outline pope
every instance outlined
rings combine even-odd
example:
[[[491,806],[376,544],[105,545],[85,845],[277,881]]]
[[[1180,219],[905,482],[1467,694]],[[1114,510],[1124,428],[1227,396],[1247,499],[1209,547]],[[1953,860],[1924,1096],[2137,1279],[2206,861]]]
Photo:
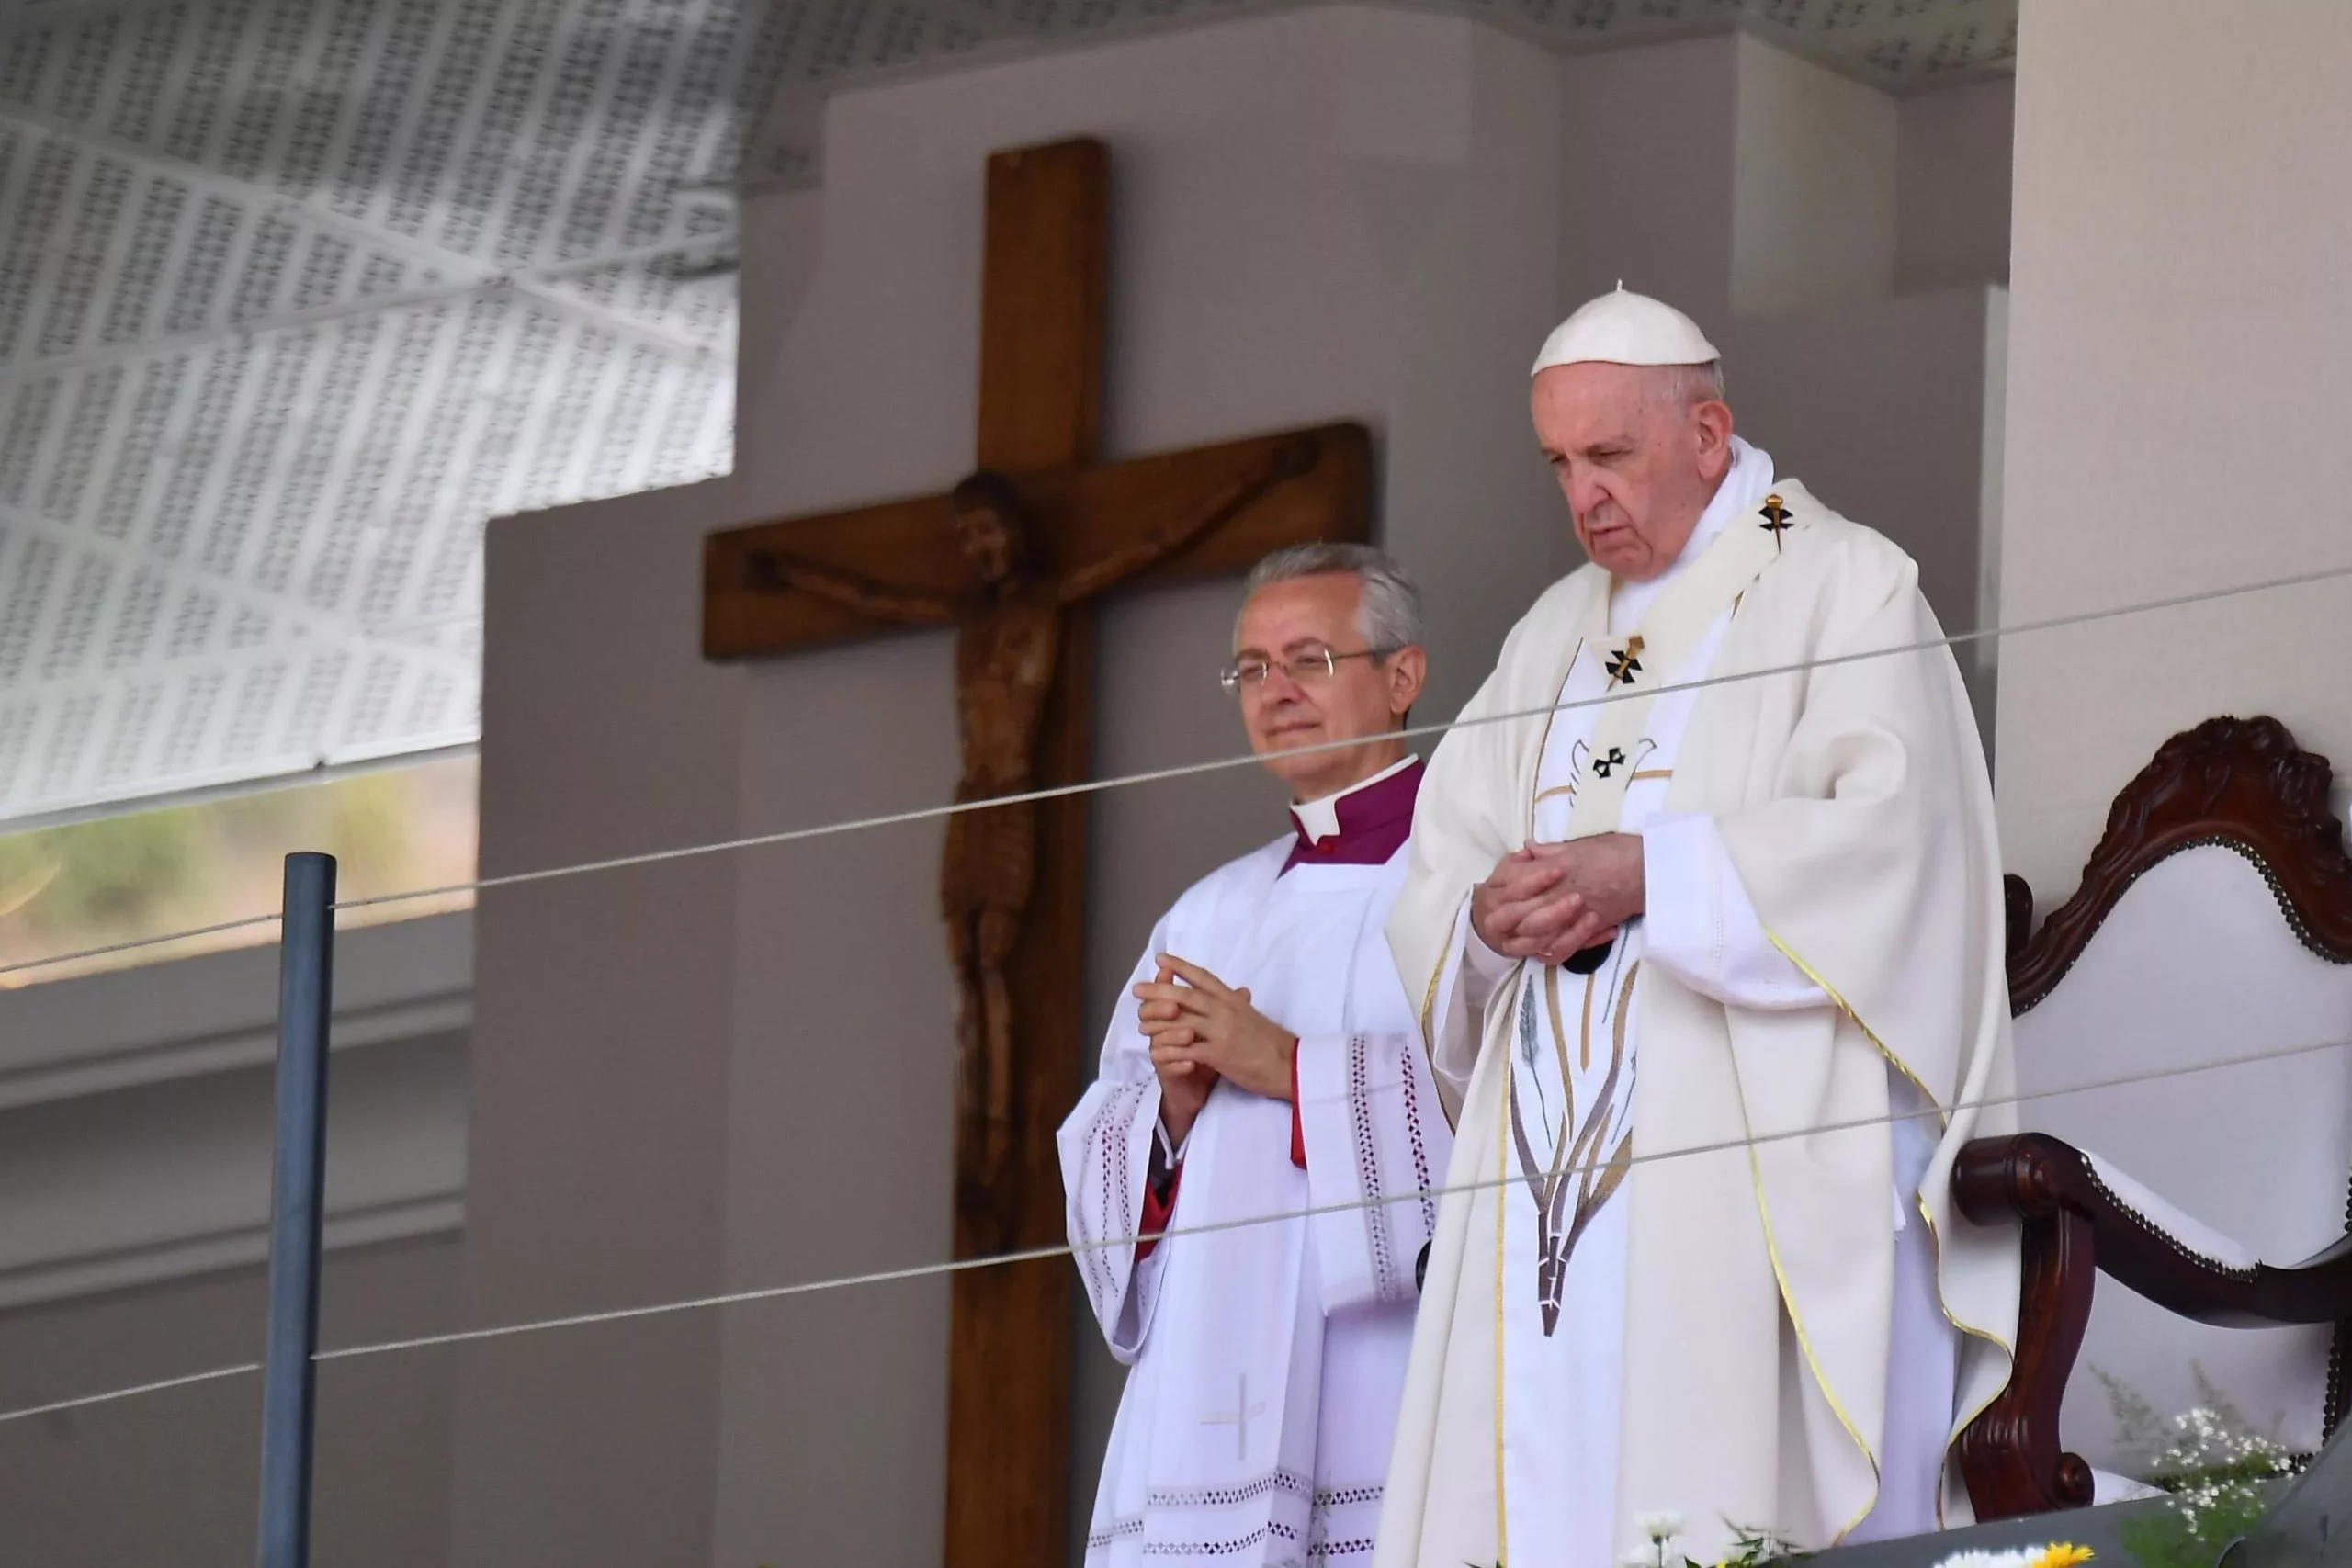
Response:
[[[1638,1540],[1637,1515],[1680,1513],[1702,1562],[1751,1530],[1810,1550],[1965,1521],[1968,1504],[1946,1460],[1952,1438],[2006,1382],[2018,1302],[2016,1235],[1970,1227],[1946,1196],[1951,1157],[1969,1136],[2003,1130],[1999,1111],[1971,1109],[2011,1087],[1999,871],[1988,777],[1967,699],[1908,557],[1883,536],[1834,512],[1735,433],[1717,351],[1679,310],[1621,288],[1580,308],[1544,343],[1532,376],[1532,423],[1590,563],[1549,588],[1508,637],[1497,666],[1430,760],[1388,933],[1456,1139],[1429,1262],[1374,1562],[1381,1568],[1608,1568]]]

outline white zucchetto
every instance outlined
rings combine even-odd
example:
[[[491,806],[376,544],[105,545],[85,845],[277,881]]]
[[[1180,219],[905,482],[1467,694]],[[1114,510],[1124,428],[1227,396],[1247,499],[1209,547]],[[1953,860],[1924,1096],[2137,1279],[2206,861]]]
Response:
[[[1693,321],[1676,309],[1648,297],[1625,290],[1621,282],[1617,289],[1589,300],[1552,332],[1544,345],[1531,375],[1559,366],[1589,362],[1604,362],[1637,366],[1674,366],[1704,364],[1721,357]]]

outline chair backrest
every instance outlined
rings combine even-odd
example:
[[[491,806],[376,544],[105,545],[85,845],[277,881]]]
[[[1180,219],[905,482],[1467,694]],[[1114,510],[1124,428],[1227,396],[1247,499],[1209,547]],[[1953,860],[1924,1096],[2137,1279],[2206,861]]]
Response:
[[[2345,1235],[2352,1166],[2352,861],[2329,803],[2330,769],[2271,718],[2221,719],[2173,738],[2120,795],[2078,890],[2029,937],[2015,918],[2031,899],[2013,879],[2010,970],[2023,1128],[2048,1132],[2120,1168],[2181,1210],[2278,1263],[2298,1262]],[[2300,1450],[2316,1450],[2340,1403],[2331,1331],[2293,1328],[2253,1332],[2189,1323],[2103,1280],[2062,1416],[2066,1445],[2103,1470],[2131,1468],[2103,1372],[2167,1418],[2199,1403],[2199,1371],[2249,1419]]]

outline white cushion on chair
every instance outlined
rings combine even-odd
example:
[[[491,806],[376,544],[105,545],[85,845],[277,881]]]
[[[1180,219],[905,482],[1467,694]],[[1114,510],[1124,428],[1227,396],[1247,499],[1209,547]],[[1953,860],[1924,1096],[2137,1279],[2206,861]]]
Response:
[[[2116,1503],[2137,1501],[2164,1495],[2158,1489],[2129,1477],[2095,1468],[2093,1472],[2094,1487],[2093,1506],[2099,1506]]]
[[[2262,874],[2245,855],[2218,845],[2185,850],[2146,872],[2120,899],[2076,964],[2042,1002],[2015,1021],[2023,1128],[2048,1132],[2101,1157],[2166,1226],[2195,1227],[2203,1249],[2287,1263],[2307,1258],[2343,1234],[2352,1159],[2352,1050],[2329,1049],[2107,1089],[2098,1080],[2352,1040],[2352,966],[2334,964],[2301,944]],[[2320,1441],[2330,1330],[2321,1327],[2251,1330],[2213,1327],[2177,1318],[2102,1276],[2088,1332],[2065,1398],[2061,1441],[2100,1469],[2127,1470],[2109,1395],[2095,1372],[2108,1372],[2167,1420],[2199,1402],[2194,1365],[2257,1427],[2299,1450]]]
[[[2118,1203],[2170,1237],[2190,1257],[2225,1269],[2250,1272],[2263,1261],[2256,1253],[2184,1212],[2097,1154],[2083,1150],[2094,1176]]]

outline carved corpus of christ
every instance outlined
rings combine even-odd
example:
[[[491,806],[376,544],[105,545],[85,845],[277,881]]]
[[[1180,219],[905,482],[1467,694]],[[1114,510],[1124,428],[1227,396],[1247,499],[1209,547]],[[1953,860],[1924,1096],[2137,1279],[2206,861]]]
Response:
[[[973,576],[969,588],[953,598],[906,590],[775,549],[761,548],[746,557],[750,588],[765,592],[799,591],[880,622],[957,626],[956,684],[962,771],[955,799],[959,805],[1023,795],[1034,788],[1034,765],[1046,701],[1055,681],[1065,611],[1189,546],[1283,481],[1312,471],[1320,448],[1304,435],[1275,446],[1258,472],[1239,480],[1191,517],[1156,529],[1055,576],[1039,568],[1035,520],[1015,482],[990,470],[977,471],[951,491],[944,519]],[[1016,1097],[1016,1021],[1007,974],[1036,876],[1035,803],[1019,799],[948,817],[941,875],[941,908],[957,992],[957,1120],[982,1135],[959,1141],[957,1180],[968,1194],[997,1190],[1012,1144]]]

